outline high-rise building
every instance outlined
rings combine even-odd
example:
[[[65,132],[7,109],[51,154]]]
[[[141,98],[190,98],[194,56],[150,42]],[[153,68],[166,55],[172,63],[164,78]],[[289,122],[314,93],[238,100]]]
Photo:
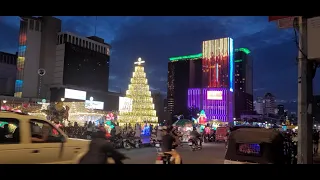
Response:
[[[57,33],[61,31],[61,20],[53,17],[48,16],[38,17],[22,16],[20,22],[19,43],[17,63],[17,72],[15,86],[15,97],[35,97],[48,98],[50,95],[49,90],[52,83],[53,72],[53,68],[55,65],[56,43]]]
[[[203,42],[202,61],[202,76],[203,88],[190,88],[188,91],[188,107],[196,107],[202,110],[204,110],[208,119],[215,119],[220,120],[226,122],[233,120],[234,110],[234,93],[233,95],[234,87],[234,54],[233,39],[229,38],[220,38],[222,39],[209,40]]]
[[[275,114],[276,107],[275,96],[274,96],[270,93],[266,93],[264,97],[265,105],[265,112],[263,113],[268,114]]]
[[[199,54],[182,56],[169,58],[168,69],[168,79],[167,102],[167,111],[174,114],[183,114],[187,113],[188,109],[188,88],[202,88],[202,53]]]
[[[261,114],[261,115],[265,114],[265,102],[263,98],[264,97],[258,97],[256,101],[254,101],[254,112],[255,110],[257,114]]]
[[[246,48],[237,48],[239,49],[235,49],[235,56],[234,54],[235,60],[235,74],[234,72],[235,86],[234,90],[235,98],[235,118],[239,118],[242,113],[252,112],[253,110],[253,75],[252,60],[250,56],[249,57],[250,52],[251,51]]]
[[[0,52],[0,95],[13,96],[14,94],[15,83],[16,75],[17,67],[16,69],[17,59],[17,54],[12,54],[4,52]]]
[[[53,78],[53,83],[51,87],[65,87],[80,88],[88,90],[96,90],[106,92],[108,91],[109,71],[110,45],[104,42],[104,40],[95,36],[93,37],[81,37],[71,33],[67,32],[65,33],[59,33],[57,37],[56,56],[55,61],[55,65],[53,69],[54,73]]]

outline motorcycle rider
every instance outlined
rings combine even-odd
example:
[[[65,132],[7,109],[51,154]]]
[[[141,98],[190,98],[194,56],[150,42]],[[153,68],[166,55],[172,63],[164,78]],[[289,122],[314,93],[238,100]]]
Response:
[[[163,127],[163,132],[161,148],[163,152],[171,155],[174,159],[174,164],[181,164],[181,158],[177,151],[174,150],[174,146],[173,146],[175,142],[175,137],[174,139],[170,133],[170,130],[165,127]]]
[[[201,135],[197,130],[197,128],[195,127],[193,127],[193,131],[190,133],[190,137],[193,141],[194,139],[194,141],[198,146],[198,140],[200,142],[200,146],[202,146]]]
[[[171,131],[171,135],[175,138],[175,141],[177,145],[182,145],[179,138],[180,138],[181,135],[180,134],[177,127],[173,127]]]
[[[105,134],[106,134],[106,131],[101,129],[100,131],[94,133],[92,137],[92,141],[90,143],[88,152],[79,160],[78,164],[107,164],[109,163],[108,158],[112,158],[114,162],[112,163],[117,164],[124,164],[120,161],[126,159],[126,156],[119,152],[114,149],[111,144],[107,142]]]

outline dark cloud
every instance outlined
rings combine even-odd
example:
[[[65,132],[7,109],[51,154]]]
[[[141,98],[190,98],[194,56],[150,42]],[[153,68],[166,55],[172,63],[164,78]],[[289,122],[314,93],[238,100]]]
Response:
[[[266,92],[270,92],[276,95],[278,99],[296,99],[297,93],[297,70],[296,61],[297,49],[293,41],[293,34],[292,29],[284,30],[279,30],[275,23],[269,23],[266,17],[251,16],[247,17],[230,16],[222,17],[206,17],[202,16],[190,17],[163,17],[159,16],[155,17],[147,17],[139,16],[107,17],[81,16],[73,17],[59,17],[63,23],[63,31],[69,31],[84,36],[96,35],[103,38],[112,45],[110,86],[112,90],[127,89],[129,81],[132,75],[133,67],[133,63],[138,57],[142,57],[146,62],[145,67],[151,88],[164,92],[166,91],[167,68],[168,58],[174,56],[192,54],[201,52],[202,41],[207,40],[224,37],[234,37],[235,47],[246,47],[250,49],[252,57],[254,61],[254,81],[255,95],[260,96]],[[13,52],[17,50],[18,28],[18,20],[11,17],[5,17],[0,20],[0,50],[4,50]],[[320,90],[320,85],[315,84],[315,89]],[[317,75],[316,79],[320,79]]]
[[[0,22],[0,50],[3,51],[11,53],[15,53],[17,51],[18,45],[18,37],[19,29],[16,25],[15,27],[12,23],[11,25],[6,22],[2,20]]]

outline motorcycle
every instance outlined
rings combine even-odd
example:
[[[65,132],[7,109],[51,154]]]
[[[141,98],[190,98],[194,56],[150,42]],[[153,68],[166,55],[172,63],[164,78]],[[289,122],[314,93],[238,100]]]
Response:
[[[117,149],[124,147],[123,146],[123,141],[121,137],[115,137],[109,140],[112,142],[114,148]]]
[[[192,151],[198,150],[202,149],[202,146],[200,144],[200,140],[196,140],[199,142],[197,142],[194,140],[193,139],[189,139],[188,141],[188,145],[190,146]]]
[[[113,153],[107,152],[109,153],[106,153],[107,158],[105,160],[105,164],[123,164],[123,162],[122,161],[126,159],[130,159],[130,158],[121,153],[117,151]],[[78,154],[72,163],[73,164],[80,164],[81,159],[85,156],[87,152],[83,152],[83,153]]]
[[[159,141],[158,141],[154,143],[156,144],[155,145],[157,152],[161,152],[161,145]]]
[[[131,138],[127,139],[129,138],[124,138],[123,141],[123,147],[128,150],[129,149],[136,148],[140,148],[142,144],[142,143],[141,139],[137,138]]]
[[[172,155],[172,153],[177,153],[173,148],[172,152],[161,152],[160,143],[158,143],[156,144],[157,150],[157,155],[155,164],[176,164],[175,161],[175,160]],[[179,161],[181,162],[177,164],[182,164],[182,160]],[[178,147],[176,146],[178,145],[174,145],[174,148]]]
[[[156,143],[157,143],[157,139],[153,137],[152,138],[151,136],[150,141],[151,146],[155,147]]]
[[[204,143],[208,143],[210,140],[209,139],[209,135],[205,134],[203,136],[203,141]]]

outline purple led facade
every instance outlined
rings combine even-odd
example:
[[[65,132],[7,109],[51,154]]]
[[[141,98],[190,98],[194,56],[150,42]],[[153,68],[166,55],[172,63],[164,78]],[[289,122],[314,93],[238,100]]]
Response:
[[[233,120],[233,94],[234,93],[230,92],[229,88],[202,88],[204,89],[198,88],[190,88],[192,89],[188,89],[188,107],[196,107],[200,109],[200,110],[204,110],[208,119],[211,120],[216,119],[224,122],[228,122]],[[213,100],[207,99],[207,95],[208,91],[218,91],[222,92],[222,100]]]
[[[199,88],[195,88],[191,89],[188,89],[188,106],[189,108],[194,107],[198,107],[196,108],[202,109],[200,108],[201,106],[201,89]]]

